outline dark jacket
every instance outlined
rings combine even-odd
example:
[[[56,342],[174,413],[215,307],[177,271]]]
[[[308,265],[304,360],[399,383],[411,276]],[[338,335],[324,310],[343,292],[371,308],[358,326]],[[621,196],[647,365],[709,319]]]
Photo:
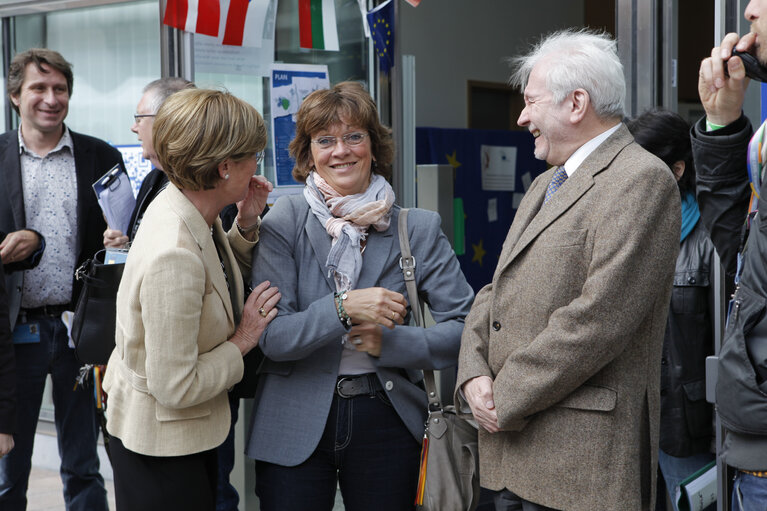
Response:
[[[682,242],[677,260],[669,313],[664,339],[661,373],[661,402],[660,447],[665,453],[678,457],[685,457],[710,451],[712,435],[712,406],[705,400],[705,359],[714,351],[713,324],[714,296],[713,269],[715,249],[704,226],[699,221],[693,230]]]
[[[758,205],[758,213],[752,222],[743,254],[743,269],[719,355],[716,409],[726,430],[722,454],[727,465],[744,470],[767,470],[767,422],[759,418],[767,412],[767,395],[755,388],[757,381],[754,376],[759,369],[747,355],[749,340],[755,340],[750,334],[765,313],[764,299],[767,295],[767,219],[767,186],[762,185]],[[742,117],[725,128],[706,133],[704,118],[694,125],[691,134],[694,158],[697,170],[697,194],[702,218],[724,266],[728,281],[735,276],[743,229],[748,211],[748,203],[751,192],[747,172],[747,149],[753,130],[747,118]],[[759,342],[764,343],[767,337],[763,337]]]
[[[3,265],[0,263],[0,433],[10,434],[15,432],[16,424],[16,383],[15,372],[14,351],[8,314],[9,310],[8,297],[6,293]]]
[[[147,174],[143,180],[136,198],[136,203],[129,222],[128,232],[123,234],[128,235],[131,242],[134,238],[137,230],[146,209],[156,196],[168,183],[168,178],[164,172],[156,168],[154,168]]]

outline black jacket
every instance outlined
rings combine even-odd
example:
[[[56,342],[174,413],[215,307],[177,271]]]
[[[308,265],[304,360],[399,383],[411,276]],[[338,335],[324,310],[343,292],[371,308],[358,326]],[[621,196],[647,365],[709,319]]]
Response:
[[[133,240],[139,225],[148,206],[162,189],[166,186],[169,181],[165,173],[155,167],[147,174],[143,180],[136,198],[136,203],[129,222],[128,232],[123,234],[128,236],[131,241]]]
[[[767,419],[767,394],[757,388],[760,384],[755,376],[759,370],[748,352],[749,342],[755,340],[764,346],[767,337],[755,337],[751,335],[760,321],[765,318],[765,300],[767,293],[767,186],[763,185],[761,189],[757,216],[753,219],[743,255],[743,269],[719,355],[717,390],[717,412],[725,428],[723,456],[728,465],[745,470],[767,470]],[[697,190],[702,219],[719,254],[729,282],[734,277],[751,192],[747,172],[747,149],[753,130],[747,118],[742,117],[725,128],[706,133],[704,118],[694,125],[691,134],[694,158],[697,170]],[[762,382],[761,386],[767,389],[767,383]]]
[[[699,221],[690,234],[682,241],[679,254],[677,259],[670,307],[664,339],[661,372],[661,401],[660,448],[668,454],[678,457],[685,457],[710,451],[712,435],[712,406],[705,400],[705,359],[714,351],[713,322],[714,299],[713,270],[715,249],[704,226]]]
[[[10,434],[15,432],[16,426],[16,386],[14,354],[9,318],[8,297],[6,293],[3,267],[0,263],[0,433]]]

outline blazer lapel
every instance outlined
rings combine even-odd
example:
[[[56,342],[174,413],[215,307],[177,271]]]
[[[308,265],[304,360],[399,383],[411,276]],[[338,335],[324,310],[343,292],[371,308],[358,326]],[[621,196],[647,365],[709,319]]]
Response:
[[[330,276],[326,266],[327,259],[331,246],[331,239],[325,228],[321,224],[309,208],[307,215],[305,225],[305,231],[309,240],[315,255],[316,260],[325,279],[329,287],[332,291],[336,291],[336,286],[333,278]]]
[[[223,229],[219,218],[214,225],[213,235],[217,243],[223,250],[221,254],[228,278],[229,285],[227,289],[226,281],[224,281],[224,287],[221,291],[227,290],[230,300],[231,308],[227,308],[227,312],[234,321],[235,325],[239,324],[242,315],[242,311],[244,304],[244,296],[243,281],[240,273],[234,271],[238,266],[230,245],[227,240],[226,234]],[[224,300],[225,305],[226,307],[226,300]]]
[[[388,229],[382,232],[376,231],[372,226],[367,238],[366,247],[363,254],[363,261],[361,270],[356,287],[358,289],[377,286],[376,285],[385,267],[393,247],[394,233],[397,223],[397,215],[393,214]]]
[[[1,165],[3,170],[0,174],[2,178],[4,186],[7,191],[7,195],[11,200],[11,208],[13,219],[13,223],[17,229],[22,229],[26,227],[22,182],[21,177],[20,161],[18,139],[18,131],[15,130],[6,140],[6,146],[0,149],[3,153],[2,161]]]
[[[550,169],[546,174],[545,182],[536,190],[536,194],[541,195],[532,202],[539,205],[538,211],[532,206],[527,212],[528,218],[532,216],[527,225],[523,224],[521,233],[518,239],[512,246],[512,250],[508,259],[503,264],[503,268],[509,265],[540,233],[554,222],[584,195],[594,184],[594,177],[606,169],[620,151],[633,140],[627,128],[622,124],[613,134],[591,153],[568,179],[562,185],[547,203],[543,205],[542,200],[549,182],[555,169]]]

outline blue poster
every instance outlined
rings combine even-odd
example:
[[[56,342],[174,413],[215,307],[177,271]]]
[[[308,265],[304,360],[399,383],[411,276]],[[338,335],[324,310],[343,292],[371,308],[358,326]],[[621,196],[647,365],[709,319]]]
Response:
[[[292,177],[291,173],[295,161],[289,156],[288,146],[295,134],[295,115],[304,98],[315,90],[329,88],[329,82],[327,66],[319,65],[273,64],[271,72],[271,91],[272,132],[274,152],[274,162],[276,186],[300,185]]]

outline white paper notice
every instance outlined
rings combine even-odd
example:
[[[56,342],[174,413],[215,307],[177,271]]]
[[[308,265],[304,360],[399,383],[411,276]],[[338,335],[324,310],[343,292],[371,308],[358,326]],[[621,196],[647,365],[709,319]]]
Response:
[[[482,145],[480,149],[481,156],[482,186],[482,190],[505,191],[513,191],[515,187],[517,148],[512,146],[492,146]]]
[[[498,215],[497,198],[492,198],[488,200],[488,222],[494,222],[498,220]]]

